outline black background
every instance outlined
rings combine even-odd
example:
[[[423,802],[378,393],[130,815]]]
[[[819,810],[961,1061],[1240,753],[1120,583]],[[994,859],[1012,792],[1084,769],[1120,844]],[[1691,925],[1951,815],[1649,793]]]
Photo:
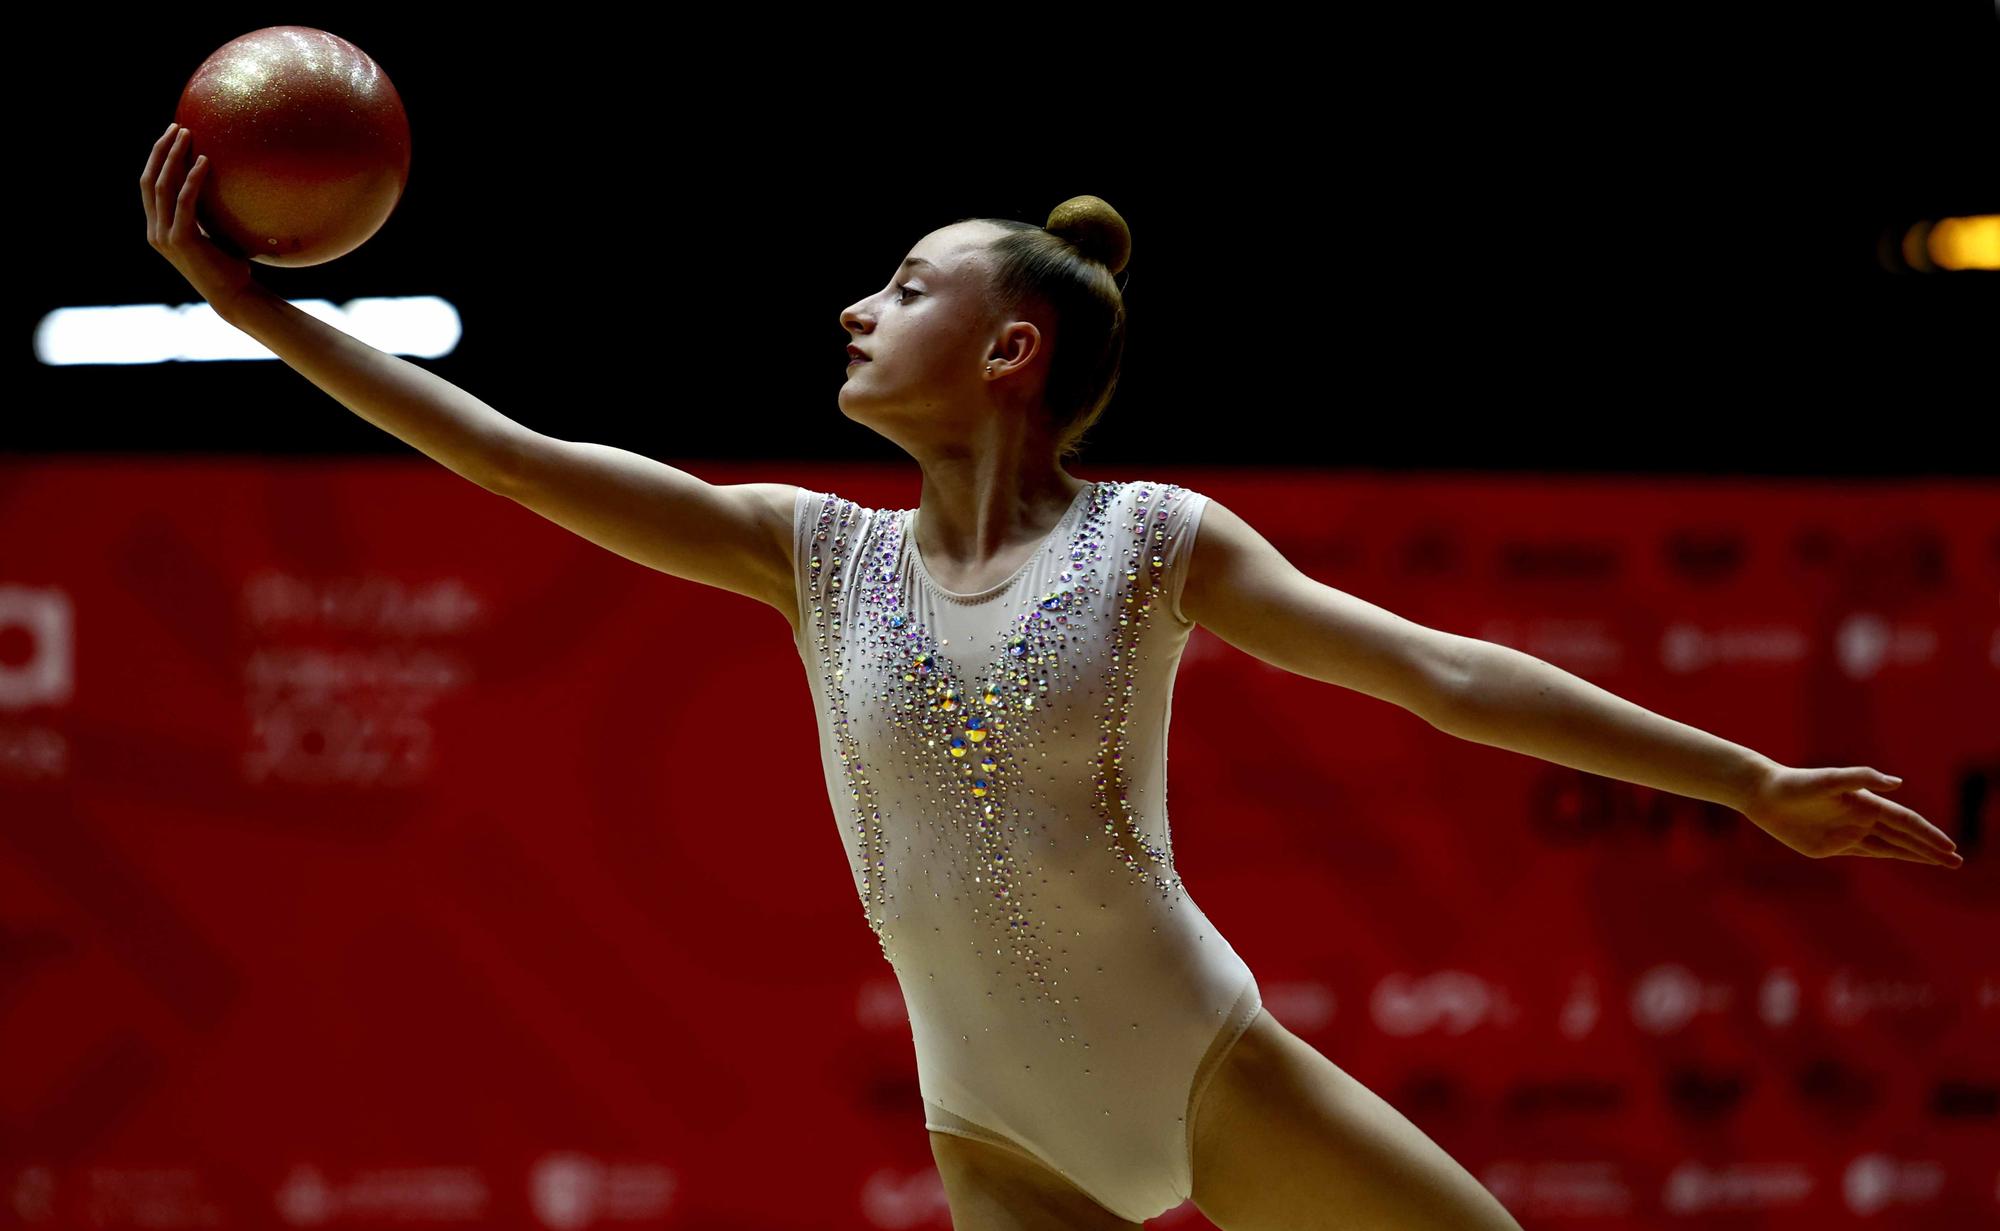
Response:
[[[1425,9],[1303,15],[1261,24],[1193,12],[1098,29],[1045,10],[973,11],[971,20],[840,12],[796,20],[765,9],[701,19],[673,10],[516,22],[303,6],[78,18],[35,38],[16,136],[24,154],[16,366],[1,448],[11,453],[417,455],[274,362],[50,369],[26,345],[36,320],[56,306],[188,301],[193,292],[145,241],[137,175],[194,67],[228,39],[269,24],[318,25],[360,45],[396,83],[413,125],[413,173],[395,215],[356,252],[305,270],[258,267],[259,281],[294,299],[430,293],[459,306],[467,333],[457,351],[425,365],[538,431],[617,444],[665,460],[902,460],[901,450],[840,413],[845,305],[878,289],[921,235],[962,215],[1042,219],[1063,198],[1092,192],[1121,210],[1133,232],[1126,374],[1080,465],[1185,461],[1346,468],[1889,474],[1993,472],[1998,274],[1895,271],[1881,249],[1917,219],[2000,210],[2000,23],[1990,2],[1796,6],[1783,15],[1602,5],[1559,14]]]

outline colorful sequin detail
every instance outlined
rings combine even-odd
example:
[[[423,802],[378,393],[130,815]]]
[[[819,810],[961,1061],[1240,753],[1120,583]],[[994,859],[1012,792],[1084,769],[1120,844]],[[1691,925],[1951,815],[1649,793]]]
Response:
[[[1187,489],[1178,486],[1099,482],[1086,494],[1053,584],[1013,617],[998,637],[959,663],[949,656],[904,600],[921,583],[904,542],[907,510],[879,510],[863,543],[852,541],[862,511],[854,502],[823,494],[809,544],[809,613],[836,750],[850,791],[844,829],[856,857],[864,916],[889,963],[895,966],[892,840],[875,791],[877,776],[894,768],[865,759],[855,725],[864,715],[887,731],[870,726],[870,736],[891,739],[943,807],[925,815],[899,818],[899,841],[939,849],[974,890],[985,955],[1016,960],[1027,988],[1060,1007],[1054,939],[1030,905],[1043,871],[1022,857],[1017,827],[1036,817],[1034,789],[1051,770],[1027,765],[1023,752],[1050,706],[1088,681],[1102,699],[1093,764],[1093,805],[1104,844],[1091,844],[1130,873],[1130,880],[1172,900],[1182,892],[1169,841],[1149,843],[1131,801],[1124,764],[1139,648],[1155,612],[1168,604],[1166,559],[1170,514]],[[851,552],[859,552],[855,594],[843,593],[841,580]],[[1084,624],[1097,618],[1115,621],[1108,638]],[[849,664],[866,664],[853,674],[870,682],[849,693]]]

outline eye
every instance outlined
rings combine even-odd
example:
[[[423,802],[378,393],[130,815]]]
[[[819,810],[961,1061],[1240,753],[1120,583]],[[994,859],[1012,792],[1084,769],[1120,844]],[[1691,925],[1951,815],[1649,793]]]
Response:
[[[907,301],[903,297],[904,294],[921,294],[906,284],[898,284],[897,289],[899,291],[898,300],[899,303]]]

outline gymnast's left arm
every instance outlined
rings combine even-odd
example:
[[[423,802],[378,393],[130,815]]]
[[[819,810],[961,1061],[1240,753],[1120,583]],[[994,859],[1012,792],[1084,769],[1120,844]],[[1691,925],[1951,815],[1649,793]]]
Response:
[[[1242,519],[1210,496],[1197,529],[1182,586],[1181,611],[1228,643],[1280,668],[1393,702],[1450,735],[1733,808],[1792,850],[1810,857],[1858,855],[1960,867],[1954,842],[1921,816],[1875,792],[1893,790],[1902,781],[1868,767],[1793,768],[1695,727],[1658,715],[1541,659],[1499,644],[1428,628],[1306,576]]]

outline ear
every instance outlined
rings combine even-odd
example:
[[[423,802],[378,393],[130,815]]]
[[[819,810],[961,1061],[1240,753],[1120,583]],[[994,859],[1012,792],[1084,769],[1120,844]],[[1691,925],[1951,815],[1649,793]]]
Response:
[[[995,343],[990,357],[998,364],[1004,363],[1014,366],[1025,366],[1041,353],[1043,342],[1041,329],[1031,321],[1015,320],[1006,323]]]

